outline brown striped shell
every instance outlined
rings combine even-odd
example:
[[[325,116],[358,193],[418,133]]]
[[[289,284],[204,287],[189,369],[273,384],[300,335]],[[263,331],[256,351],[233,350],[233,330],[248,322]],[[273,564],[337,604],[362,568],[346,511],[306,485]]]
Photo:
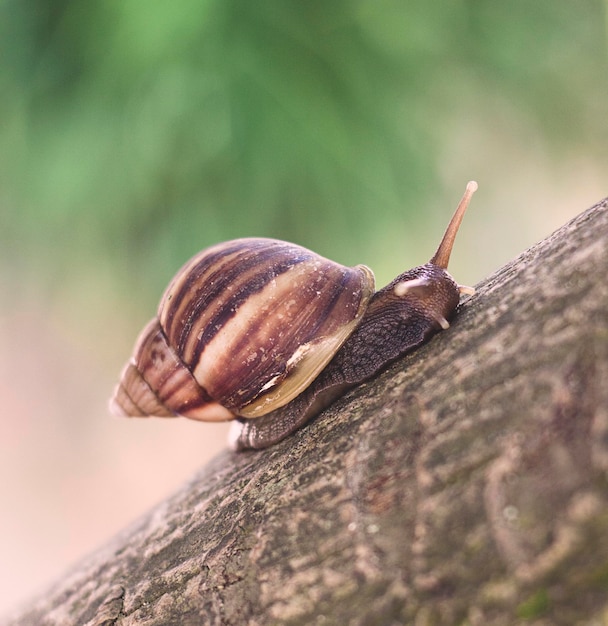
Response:
[[[111,403],[114,414],[134,416],[182,416],[206,421],[227,420],[235,416],[258,417],[288,403],[316,378],[361,320],[374,289],[373,273],[365,266],[345,267],[294,244],[268,239],[250,238],[231,241],[208,248],[191,259],[175,276],[161,299],[157,317],[148,324],[137,341],[132,358],[125,367]]]

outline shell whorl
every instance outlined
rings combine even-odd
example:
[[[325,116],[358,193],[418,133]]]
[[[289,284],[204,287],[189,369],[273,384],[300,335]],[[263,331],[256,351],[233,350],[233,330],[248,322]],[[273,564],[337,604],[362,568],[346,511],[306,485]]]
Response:
[[[349,268],[328,260],[300,246],[274,240],[253,238],[230,241],[204,250],[186,263],[169,285],[159,305],[158,315],[141,334],[130,362],[126,367],[113,401],[113,411],[130,415],[179,415],[206,420],[229,419],[235,415],[253,417],[264,414],[287,403],[315,378],[358,324],[374,291],[373,274],[363,266]]]
[[[121,379],[111,403],[112,412],[124,415],[172,417],[178,415],[210,421],[231,419],[232,415],[219,407],[194,378],[169,345],[157,318],[151,320],[141,333],[135,347],[132,359],[127,364],[122,372]]]

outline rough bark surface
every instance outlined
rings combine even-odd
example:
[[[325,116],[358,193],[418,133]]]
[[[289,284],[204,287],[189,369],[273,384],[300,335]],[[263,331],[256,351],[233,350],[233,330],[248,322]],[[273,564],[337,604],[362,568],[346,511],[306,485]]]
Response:
[[[479,285],[477,294],[462,304],[452,327],[369,383],[359,386],[295,435],[266,451],[221,454],[179,491],[79,565],[46,594],[3,623],[13,626],[80,625],[236,625],[505,624],[608,624],[608,198],[578,217]]]

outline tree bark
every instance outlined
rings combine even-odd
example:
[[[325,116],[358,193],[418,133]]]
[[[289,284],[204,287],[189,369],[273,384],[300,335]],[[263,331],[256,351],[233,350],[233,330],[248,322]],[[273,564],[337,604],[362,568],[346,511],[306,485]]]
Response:
[[[179,491],[79,565],[46,593],[4,625],[160,625],[433,624],[605,624],[608,614],[608,198],[581,215],[480,284],[475,295],[462,304],[450,329],[342,398],[310,424],[276,446],[259,452],[222,453]]]

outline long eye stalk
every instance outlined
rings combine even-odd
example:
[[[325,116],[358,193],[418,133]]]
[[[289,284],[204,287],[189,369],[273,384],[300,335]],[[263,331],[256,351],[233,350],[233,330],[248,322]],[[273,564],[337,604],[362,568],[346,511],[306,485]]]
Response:
[[[456,235],[472,196],[478,187],[476,181],[469,181],[462,198],[445,232],[441,242],[436,252],[429,262],[443,269],[447,269],[451,253]]]

